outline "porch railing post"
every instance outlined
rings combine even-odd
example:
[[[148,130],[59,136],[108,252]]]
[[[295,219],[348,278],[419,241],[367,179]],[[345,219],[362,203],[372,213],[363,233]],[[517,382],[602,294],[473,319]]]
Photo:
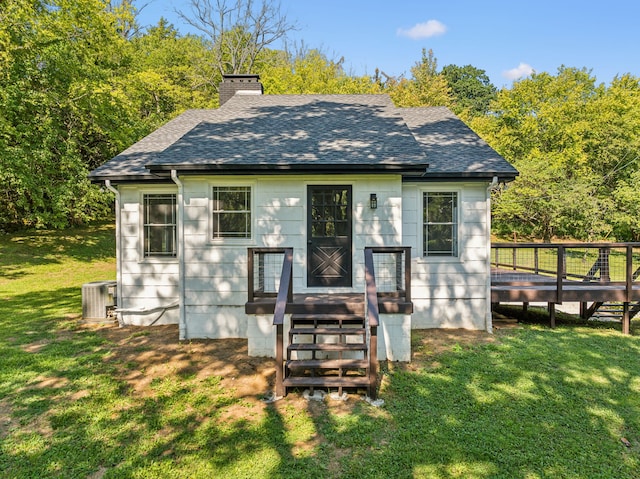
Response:
[[[284,352],[284,345],[283,324],[276,324],[276,376],[275,393],[277,397],[282,397],[285,395],[284,384]]]
[[[410,302],[411,300],[411,247],[405,247],[404,250],[405,266],[404,270],[405,278],[405,301]]]
[[[627,245],[626,248],[626,301],[629,302],[632,300],[632,291],[634,278],[633,261],[633,245]]]
[[[563,288],[563,280],[565,276],[565,249],[563,245],[558,245],[557,248],[557,293],[556,304],[562,304]]]
[[[248,248],[247,266],[248,290],[248,300],[253,302],[254,298],[254,252],[253,248]]]

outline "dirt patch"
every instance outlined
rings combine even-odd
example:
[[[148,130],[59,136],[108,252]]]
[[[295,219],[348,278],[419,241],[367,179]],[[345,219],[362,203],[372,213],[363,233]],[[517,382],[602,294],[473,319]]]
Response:
[[[272,359],[251,357],[248,356],[246,339],[216,339],[179,341],[179,334],[177,325],[142,327],[129,326],[122,328],[115,325],[83,325],[83,327],[97,329],[101,335],[114,344],[107,360],[117,364],[122,373],[122,377],[137,394],[144,395],[150,392],[150,385],[154,382],[176,376],[196,378],[200,380],[211,378],[220,378],[222,388],[233,390],[236,397],[249,397],[264,394],[271,389],[275,376],[275,364]]]
[[[200,380],[220,380],[220,386],[237,397],[247,398],[255,403],[273,391],[275,379],[275,361],[271,358],[248,357],[247,339],[206,339],[178,341],[178,325],[146,327],[128,326],[122,329],[116,325],[84,325],[80,328],[91,328],[114,344],[106,360],[116,365],[121,374],[121,378],[140,396],[155,394],[151,385],[159,381],[173,377],[196,378]],[[412,363],[387,363],[381,368],[382,372],[396,368],[412,370],[424,367],[437,366],[437,355],[455,348],[491,343],[499,340],[499,334],[489,334],[485,332],[460,329],[431,329],[427,330],[414,330],[412,336]],[[300,407],[312,410],[317,405],[308,403],[300,397],[288,397],[289,406],[296,406],[299,400],[305,402]],[[351,408],[350,402],[329,401],[333,410],[344,409],[346,414]],[[242,414],[243,408],[238,408],[237,416]],[[227,411],[233,415],[237,413]]]

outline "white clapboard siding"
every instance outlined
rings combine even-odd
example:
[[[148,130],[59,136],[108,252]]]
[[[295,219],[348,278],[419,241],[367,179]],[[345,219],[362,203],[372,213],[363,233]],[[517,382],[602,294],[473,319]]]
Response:
[[[412,250],[412,296],[416,312],[411,321],[411,327],[461,327],[482,329],[486,327],[488,273],[487,258],[489,235],[486,182],[465,182],[404,183],[398,175],[370,176],[284,176],[268,175],[235,177],[182,177],[183,244],[179,245],[184,268],[184,296],[179,292],[179,258],[142,258],[142,197],[143,193],[178,192],[177,186],[171,184],[142,188],[133,186],[121,187],[120,220],[121,294],[126,307],[150,308],[183,298],[185,338],[246,337],[249,319],[243,310],[247,298],[247,249],[253,247],[294,247],[293,283],[295,292],[301,293],[318,290],[306,287],[307,235],[307,186],[313,184],[351,185],[353,206],[353,288],[340,288],[335,291],[363,292],[364,286],[364,247],[369,246],[410,246]],[[459,258],[422,258],[422,191],[457,191],[459,200]],[[252,192],[252,236],[246,239],[213,239],[211,228],[211,187],[225,185],[251,186]],[[159,320],[178,322],[178,310],[164,312]],[[371,193],[377,194],[378,208],[371,209],[369,203]],[[145,322],[139,316],[130,321]]]
[[[490,277],[487,265],[487,246],[490,239],[489,226],[487,222],[487,210],[489,206],[486,188],[489,183],[440,183],[405,184],[403,200],[403,243],[413,248],[412,273],[412,299],[414,303],[414,313],[412,319],[412,328],[454,328],[486,329],[488,302],[487,293]],[[453,191],[458,193],[459,208],[458,215],[459,254],[457,258],[422,258],[422,195],[424,191]]]

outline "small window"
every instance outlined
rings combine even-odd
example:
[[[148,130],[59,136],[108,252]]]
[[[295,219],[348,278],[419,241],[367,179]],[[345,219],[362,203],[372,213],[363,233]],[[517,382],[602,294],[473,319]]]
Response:
[[[454,257],[458,255],[457,246],[458,242],[457,201],[457,193],[453,192],[425,192],[423,198],[423,235],[424,239],[423,250],[424,256],[441,256]]]
[[[251,187],[213,187],[213,205],[212,210],[213,218],[213,238],[251,238]]]
[[[171,257],[176,257],[176,194],[145,194],[143,199],[144,207],[144,257],[158,256]]]

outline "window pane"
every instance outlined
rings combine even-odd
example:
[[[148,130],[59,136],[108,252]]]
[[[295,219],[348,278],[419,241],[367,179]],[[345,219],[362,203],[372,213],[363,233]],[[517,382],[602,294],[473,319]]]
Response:
[[[144,209],[144,225],[143,232],[144,256],[176,256],[176,194],[150,194],[143,197]]]
[[[424,193],[423,202],[423,254],[426,256],[457,256],[457,193],[443,192],[436,193]]]
[[[428,218],[428,222],[432,223],[447,222],[453,222],[454,204],[453,194],[445,193],[446,194],[438,193],[436,194],[430,194],[428,198],[428,207],[427,212]]]
[[[213,238],[219,238],[224,237],[251,238],[251,187],[213,187],[213,210],[212,214],[213,228]]]
[[[453,225],[431,225],[428,230],[427,245],[428,255],[445,255],[449,256],[453,255],[453,242],[454,238],[453,229]]]
[[[248,237],[248,232],[247,215],[244,213],[219,213],[219,231],[221,236],[234,237]]]

